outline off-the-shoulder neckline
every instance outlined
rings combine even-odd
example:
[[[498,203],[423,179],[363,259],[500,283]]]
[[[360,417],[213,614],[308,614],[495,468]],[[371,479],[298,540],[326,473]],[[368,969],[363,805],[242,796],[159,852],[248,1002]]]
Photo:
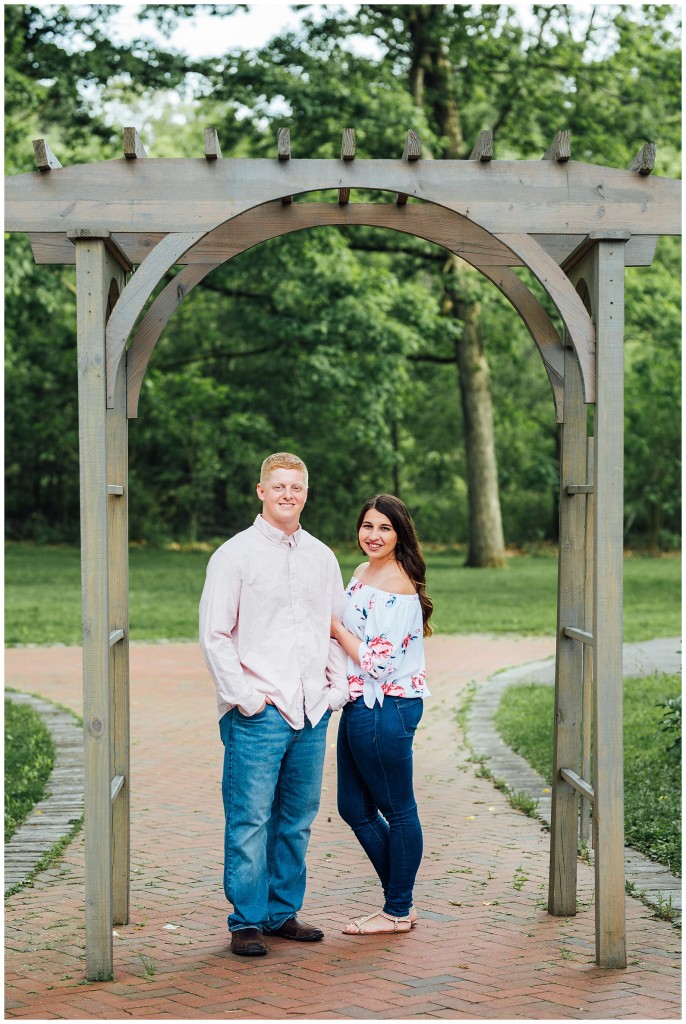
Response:
[[[390,592],[363,582],[354,576],[351,579],[351,584],[356,582],[359,586],[374,590],[379,593],[387,594],[399,598],[418,598],[418,594],[416,592],[412,594],[402,594],[395,592]]]

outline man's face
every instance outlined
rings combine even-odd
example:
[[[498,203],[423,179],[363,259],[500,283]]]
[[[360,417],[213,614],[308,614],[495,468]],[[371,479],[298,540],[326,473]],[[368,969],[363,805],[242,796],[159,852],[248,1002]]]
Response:
[[[262,516],[269,524],[287,533],[293,532],[298,526],[300,514],[307,500],[307,488],[304,475],[300,470],[279,468],[272,471],[263,483],[257,484],[257,496],[263,503]]]

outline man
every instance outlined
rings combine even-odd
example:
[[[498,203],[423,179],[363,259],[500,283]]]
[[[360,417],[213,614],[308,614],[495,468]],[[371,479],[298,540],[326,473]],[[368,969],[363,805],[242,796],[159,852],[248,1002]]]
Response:
[[[232,953],[257,957],[267,953],[263,933],[300,941],[319,941],[324,932],[298,919],[304,896],[306,879],[305,859],[312,823],[319,807],[328,718],[348,701],[345,653],[330,637],[331,614],[342,616],[344,592],[340,570],[332,551],[300,527],[299,518],[308,496],[307,468],[300,458],[289,453],[276,453],[263,461],[257,492],[263,508],[251,527],[225,542],[210,559],[200,606],[200,643],[217,691],[220,734],[225,749],[222,788],[225,814],[224,889],[233,911],[228,917]]]

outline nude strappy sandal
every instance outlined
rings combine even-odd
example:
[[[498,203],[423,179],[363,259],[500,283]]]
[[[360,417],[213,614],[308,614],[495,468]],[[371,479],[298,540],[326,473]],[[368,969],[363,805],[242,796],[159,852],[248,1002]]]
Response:
[[[343,934],[364,935],[380,935],[396,933],[406,933],[411,930],[413,923],[409,916],[401,918],[397,918],[380,911],[352,921],[343,929]],[[377,931],[375,930],[366,930],[364,926],[370,921],[380,917],[393,923],[393,929]],[[398,926],[408,924],[407,928]]]

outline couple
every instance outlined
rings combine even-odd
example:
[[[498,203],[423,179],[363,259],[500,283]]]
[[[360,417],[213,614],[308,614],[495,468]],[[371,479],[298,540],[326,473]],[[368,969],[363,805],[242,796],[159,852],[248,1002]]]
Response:
[[[343,930],[350,935],[409,931],[417,918],[411,895],[422,852],[422,834],[412,787],[412,743],[426,696],[423,637],[430,634],[431,603],[425,592],[425,566],[410,515],[400,499],[382,494],[367,502],[358,519],[358,543],[368,560],[358,567],[345,594],[338,564],[332,551],[299,526],[308,491],[307,468],[299,457],[278,452],[263,461],[257,493],[263,508],[251,527],[225,542],[210,559],[200,606],[200,643],[217,691],[220,733],[224,748],[222,790],[225,814],[224,888],[234,912],[228,916],[232,953],[247,956],[266,955],[265,934],[300,941],[319,941],[324,932],[298,919],[305,892],[305,854],[320,799],[327,727],[332,711],[342,710],[337,744],[339,813],[353,830],[381,880],[385,902],[382,910],[351,922]]]

